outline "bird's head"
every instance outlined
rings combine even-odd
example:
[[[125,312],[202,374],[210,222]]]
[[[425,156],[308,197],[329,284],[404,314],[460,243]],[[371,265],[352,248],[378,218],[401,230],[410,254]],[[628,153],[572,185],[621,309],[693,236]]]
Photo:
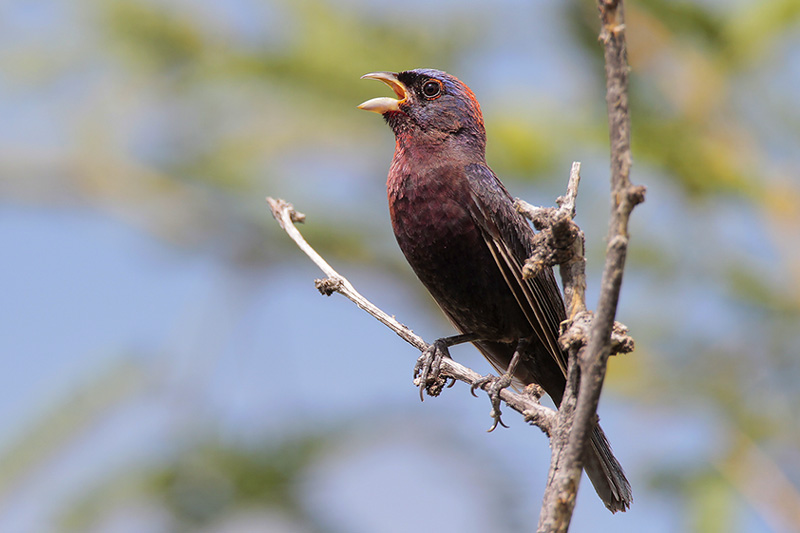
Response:
[[[472,91],[456,77],[435,69],[416,69],[398,73],[386,72],[377,72],[366,74],[361,78],[380,80],[391,87],[398,98],[385,97],[375,98],[362,103],[359,108],[381,114],[392,128],[399,141],[434,146],[453,141],[477,149],[482,156],[485,149],[485,131],[480,107]]]

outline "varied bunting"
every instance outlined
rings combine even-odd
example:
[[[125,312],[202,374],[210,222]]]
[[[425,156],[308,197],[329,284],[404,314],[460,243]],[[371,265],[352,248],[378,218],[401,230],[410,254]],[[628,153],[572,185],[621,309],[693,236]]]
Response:
[[[410,266],[461,335],[438,340],[435,346],[446,354],[448,346],[471,341],[497,370],[506,374],[495,382],[501,386],[539,384],[559,406],[566,385],[566,355],[558,345],[559,327],[566,314],[560,291],[550,268],[529,280],[522,276],[522,264],[533,252],[533,230],[514,207],[512,198],[485,161],[486,136],[480,107],[472,91],[457,78],[439,70],[419,69],[397,73],[385,72],[368,73],[362,78],[377,79],[391,86],[398,98],[376,98],[360,104],[359,108],[380,113],[396,135],[396,146],[387,181],[390,215],[396,239]],[[632,499],[631,488],[599,425],[595,425],[585,459],[585,469],[599,496],[612,512],[627,510]],[[499,389],[493,387],[493,402],[499,402]]]

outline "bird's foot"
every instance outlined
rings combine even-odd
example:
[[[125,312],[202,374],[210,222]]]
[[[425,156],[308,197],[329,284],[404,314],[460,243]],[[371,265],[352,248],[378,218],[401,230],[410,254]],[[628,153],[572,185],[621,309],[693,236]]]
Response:
[[[415,365],[413,375],[415,384],[419,386],[420,396],[422,402],[424,398],[424,393],[426,390],[429,396],[438,396],[448,384],[448,378],[441,377],[441,362],[444,357],[450,358],[448,338],[437,340],[422,352]],[[455,379],[450,384],[451,387],[454,383]]]
[[[441,376],[441,362],[444,357],[450,358],[449,347],[468,342],[480,340],[478,335],[470,333],[466,333],[443,338],[437,340],[422,352],[414,368],[414,382],[420,389],[420,399],[423,400],[423,394],[426,390],[429,396],[438,396],[446,386],[451,386],[455,383],[455,379]],[[448,379],[452,380],[448,385]]]
[[[489,415],[493,418],[493,422],[488,432],[492,432],[499,425],[508,428],[503,422],[501,418],[501,411],[500,407],[501,401],[500,394],[502,390],[509,387],[512,383],[512,376],[509,372],[499,377],[496,377],[490,374],[481,378],[472,385],[471,392],[476,397],[475,390],[480,388],[486,391],[490,399],[492,405],[492,409]]]
[[[530,339],[519,339],[514,353],[508,366],[505,373],[499,377],[495,377],[490,374],[480,379],[473,384],[470,392],[475,396],[475,390],[480,387],[487,392],[492,404],[492,410],[490,415],[493,419],[493,423],[488,432],[492,432],[499,425],[508,428],[502,421],[500,406],[501,400],[500,395],[503,389],[508,388],[512,383],[514,374],[519,363],[526,348],[530,343]]]

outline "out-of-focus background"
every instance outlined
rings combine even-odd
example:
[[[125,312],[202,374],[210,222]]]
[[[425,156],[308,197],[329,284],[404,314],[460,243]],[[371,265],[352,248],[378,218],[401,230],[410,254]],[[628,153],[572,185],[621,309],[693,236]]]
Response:
[[[514,195],[547,206],[564,190],[571,161],[584,163],[578,220],[588,237],[590,304],[596,300],[608,210],[608,156],[602,57],[594,1],[238,0],[211,3],[186,0],[17,0],[0,4],[0,526],[4,532],[280,532],[531,531],[535,526],[550,459],[547,439],[510,411],[504,419],[512,427],[488,434],[490,402],[472,398],[462,384],[420,404],[410,378],[416,351],[338,295],[322,298],[312,286],[319,273],[272,221],[264,196],[284,197],[309,216],[302,231],[364,294],[429,340],[453,332],[404,263],[390,231],[384,188],[394,138],[378,116],[356,110],[358,102],[390,93],[383,84],[358,79],[364,72],[436,66],[457,75],[472,87],[483,106],[489,138],[488,160]],[[600,411],[606,431],[635,488],[635,503],[628,513],[611,517],[584,478],[573,523],[574,531],[800,532],[800,104],[800,4],[796,1],[640,0],[627,4],[635,182],[648,186],[647,201],[633,213],[631,251],[619,315],[638,341],[636,353],[612,359]],[[490,370],[473,348],[461,347],[452,355],[483,373]]]

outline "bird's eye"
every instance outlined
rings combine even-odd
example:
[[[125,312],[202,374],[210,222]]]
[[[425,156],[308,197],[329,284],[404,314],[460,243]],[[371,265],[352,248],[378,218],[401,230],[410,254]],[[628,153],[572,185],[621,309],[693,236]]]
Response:
[[[442,89],[442,84],[437,80],[431,79],[423,84],[422,88],[422,92],[425,97],[429,99],[433,99],[441,95]]]

